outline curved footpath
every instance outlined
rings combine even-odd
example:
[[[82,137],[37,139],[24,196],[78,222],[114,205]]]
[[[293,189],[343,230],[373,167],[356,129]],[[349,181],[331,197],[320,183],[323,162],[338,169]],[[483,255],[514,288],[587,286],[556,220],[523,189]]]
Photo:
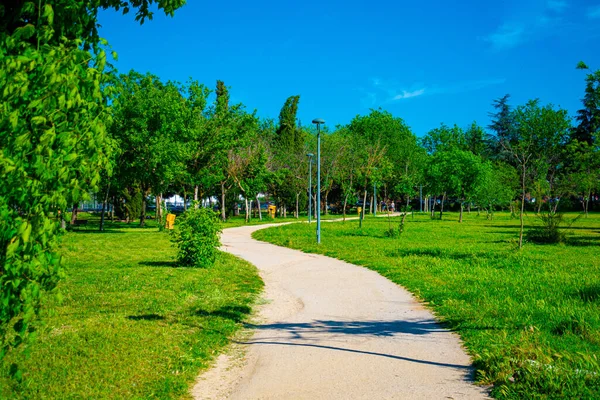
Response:
[[[256,324],[250,326],[255,332],[249,339],[241,341],[229,354],[220,356],[215,367],[200,376],[191,394],[197,399],[421,399],[486,399],[486,391],[470,382],[473,372],[469,358],[462,348],[457,335],[441,328],[435,321],[433,315],[416,301],[407,291],[373,271],[325,256],[308,254],[251,239],[252,232],[275,225],[263,225],[225,229],[222,237],[223,249],[256,265],[265,284],[265,304],[260,306]]]

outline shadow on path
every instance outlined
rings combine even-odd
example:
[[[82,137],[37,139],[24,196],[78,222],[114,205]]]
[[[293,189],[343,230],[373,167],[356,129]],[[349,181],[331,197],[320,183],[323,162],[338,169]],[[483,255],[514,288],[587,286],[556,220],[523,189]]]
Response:
[[[383,321],[379,320],[365,321],[344,321],[322,320],[316,320],[309,323],[279,323],[259,325],[246,324],[246,327],[259,330],[272,330],[285,331],[293,335],[294,338],[302,338],[303,334],[325,333],[330,334],[365,335],[380,337],[389,337],[400,334],[423,335],[431,333],[446,331],[433,320],[427,320],[411,321],[399,320]]]
[[[276,345],[289,346],[308,347],[329,350],[341,351],[346,352],[376,356],[411,362],[442,367],[454,368],[466,371],[470,376],[474,372],[472,367],[463,365],[443,363],[417,359],[389,354],[366,351],[350,349],[339,347],[330,346],[313,344],[282,342],[256,341],[251,341],[241,342],[235,341],[234,343],[249,345]]]

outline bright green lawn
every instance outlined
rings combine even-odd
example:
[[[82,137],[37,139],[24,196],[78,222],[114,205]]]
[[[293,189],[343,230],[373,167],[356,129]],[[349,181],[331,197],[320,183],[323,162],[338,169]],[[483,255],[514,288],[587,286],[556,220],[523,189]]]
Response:
[[[301,214],[299,218],[294,218],[293,213],[288,213],[288,216],[285,218],[278,217],[274,218],[269,218],[266,213],[263,213],[263,217],[261,221],[258,217],[251,219],[250,223],[246,224],[245,219],[243,215],[237,216],[229,217],[226,222],[222,224],[223,228],[236,227],[245,225],[257,225],[275,223],[298,222],[307,222],[308,220],[306,213]],[[325,220],[341,219],[343,215],[333,214],[326,215],[322,215],[320,219]],[[351,214],[347,214],[347,218],[357,217],[356,212]]]
[[[263,284],[253,266],[222,252],[214,268],[204,269],[175,267],[175,250],[170,244],[168,234],[157,232],[155,228],[125,228],[126,224],[108,224],[106,233],[93,232],[90,226],[66,235],[62,247],[66,262],[67,278],[59,285],[64,299],[61,305],[55,307],[54,315],[44,315],[46,326],[31,347],[31,356],[22,363],[25,381],[21,386],[15,386],[5,379],[0,378],[0,398],[44,399],[85,398],[138,399],[187,397],[188,390],[201,369],[206,367],[241,326]],[[23,355],[13,355],[13,359],[23,359]]]
[[[499,398],[600,398],[600,369],[597,362],[600,351],[600,214],[580,219],[569,230],[570,243],[558,245],[537,245],[529,243],[520,251],[515,250],[512,241],[518,234],[518,221],[499,213],[493,222],[467,213],[464,224],[457,223],[457,214],[445,213],[444,221],[432,220],[425,215],[408,218],[405,232],[400,239],[387,238],[383,233],[389,228],[387,219],[367,218],[361,232],[356,221],[323,225],[321,246],[315,244],[314,225],[296,224],[254,232],[254,238],[310,252],[317,252],[371,268],[408,289],[428,304],[447,325],[461,335],[479,370],[478,380],[484,384],[495,384],[493,395]],[[526,225],[534,225],[535,218],[529,217]],[[397,218],[392,220],[395,227],[400,222]]]

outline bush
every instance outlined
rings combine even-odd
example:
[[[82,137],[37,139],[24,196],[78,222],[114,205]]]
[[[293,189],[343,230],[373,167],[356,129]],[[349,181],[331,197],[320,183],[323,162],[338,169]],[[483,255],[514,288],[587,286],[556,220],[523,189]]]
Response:
[[[561,243],[566,241],[566,234],[564,231],[565,228],[569,228],[579,217],[578,217],[571,221],[566,221],[563,214],[559,212],[546,211],[541,213],[538,217],[541,223],[541,225],[532,229],[528,234],[528,240],[535,243],[546,243],[550,244],[557,243]]]
[[[179,263],[186,266],[199,267],[208,267],[213,265],[216,257],[217,249],[220,245],[219,236],[221,232],[221,228],[216,215],[211,209],[191,207],[182,216],[176,223],[176,228],[173,232],[172,241],[178,248],[177,258]]]

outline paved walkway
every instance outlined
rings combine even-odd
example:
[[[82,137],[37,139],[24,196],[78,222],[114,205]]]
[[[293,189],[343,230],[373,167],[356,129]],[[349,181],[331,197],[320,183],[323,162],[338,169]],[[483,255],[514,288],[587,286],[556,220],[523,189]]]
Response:
[[[462,348],[458,336],[439,327],[430,312],[417,303],[407,291],[370,270],[324,256],[309,254],[253,240],[250,233],[272,225],[264,225],[225,229],[221,240],[225,250],[256,265],[265,283],[266,304],[260,307],[254,335],[230,354],[219,357],[216,367],[201,376],[193,391],[194,398],[268,399],[486,399],[486,392],[468,381],[473,372],[468,357]]]

